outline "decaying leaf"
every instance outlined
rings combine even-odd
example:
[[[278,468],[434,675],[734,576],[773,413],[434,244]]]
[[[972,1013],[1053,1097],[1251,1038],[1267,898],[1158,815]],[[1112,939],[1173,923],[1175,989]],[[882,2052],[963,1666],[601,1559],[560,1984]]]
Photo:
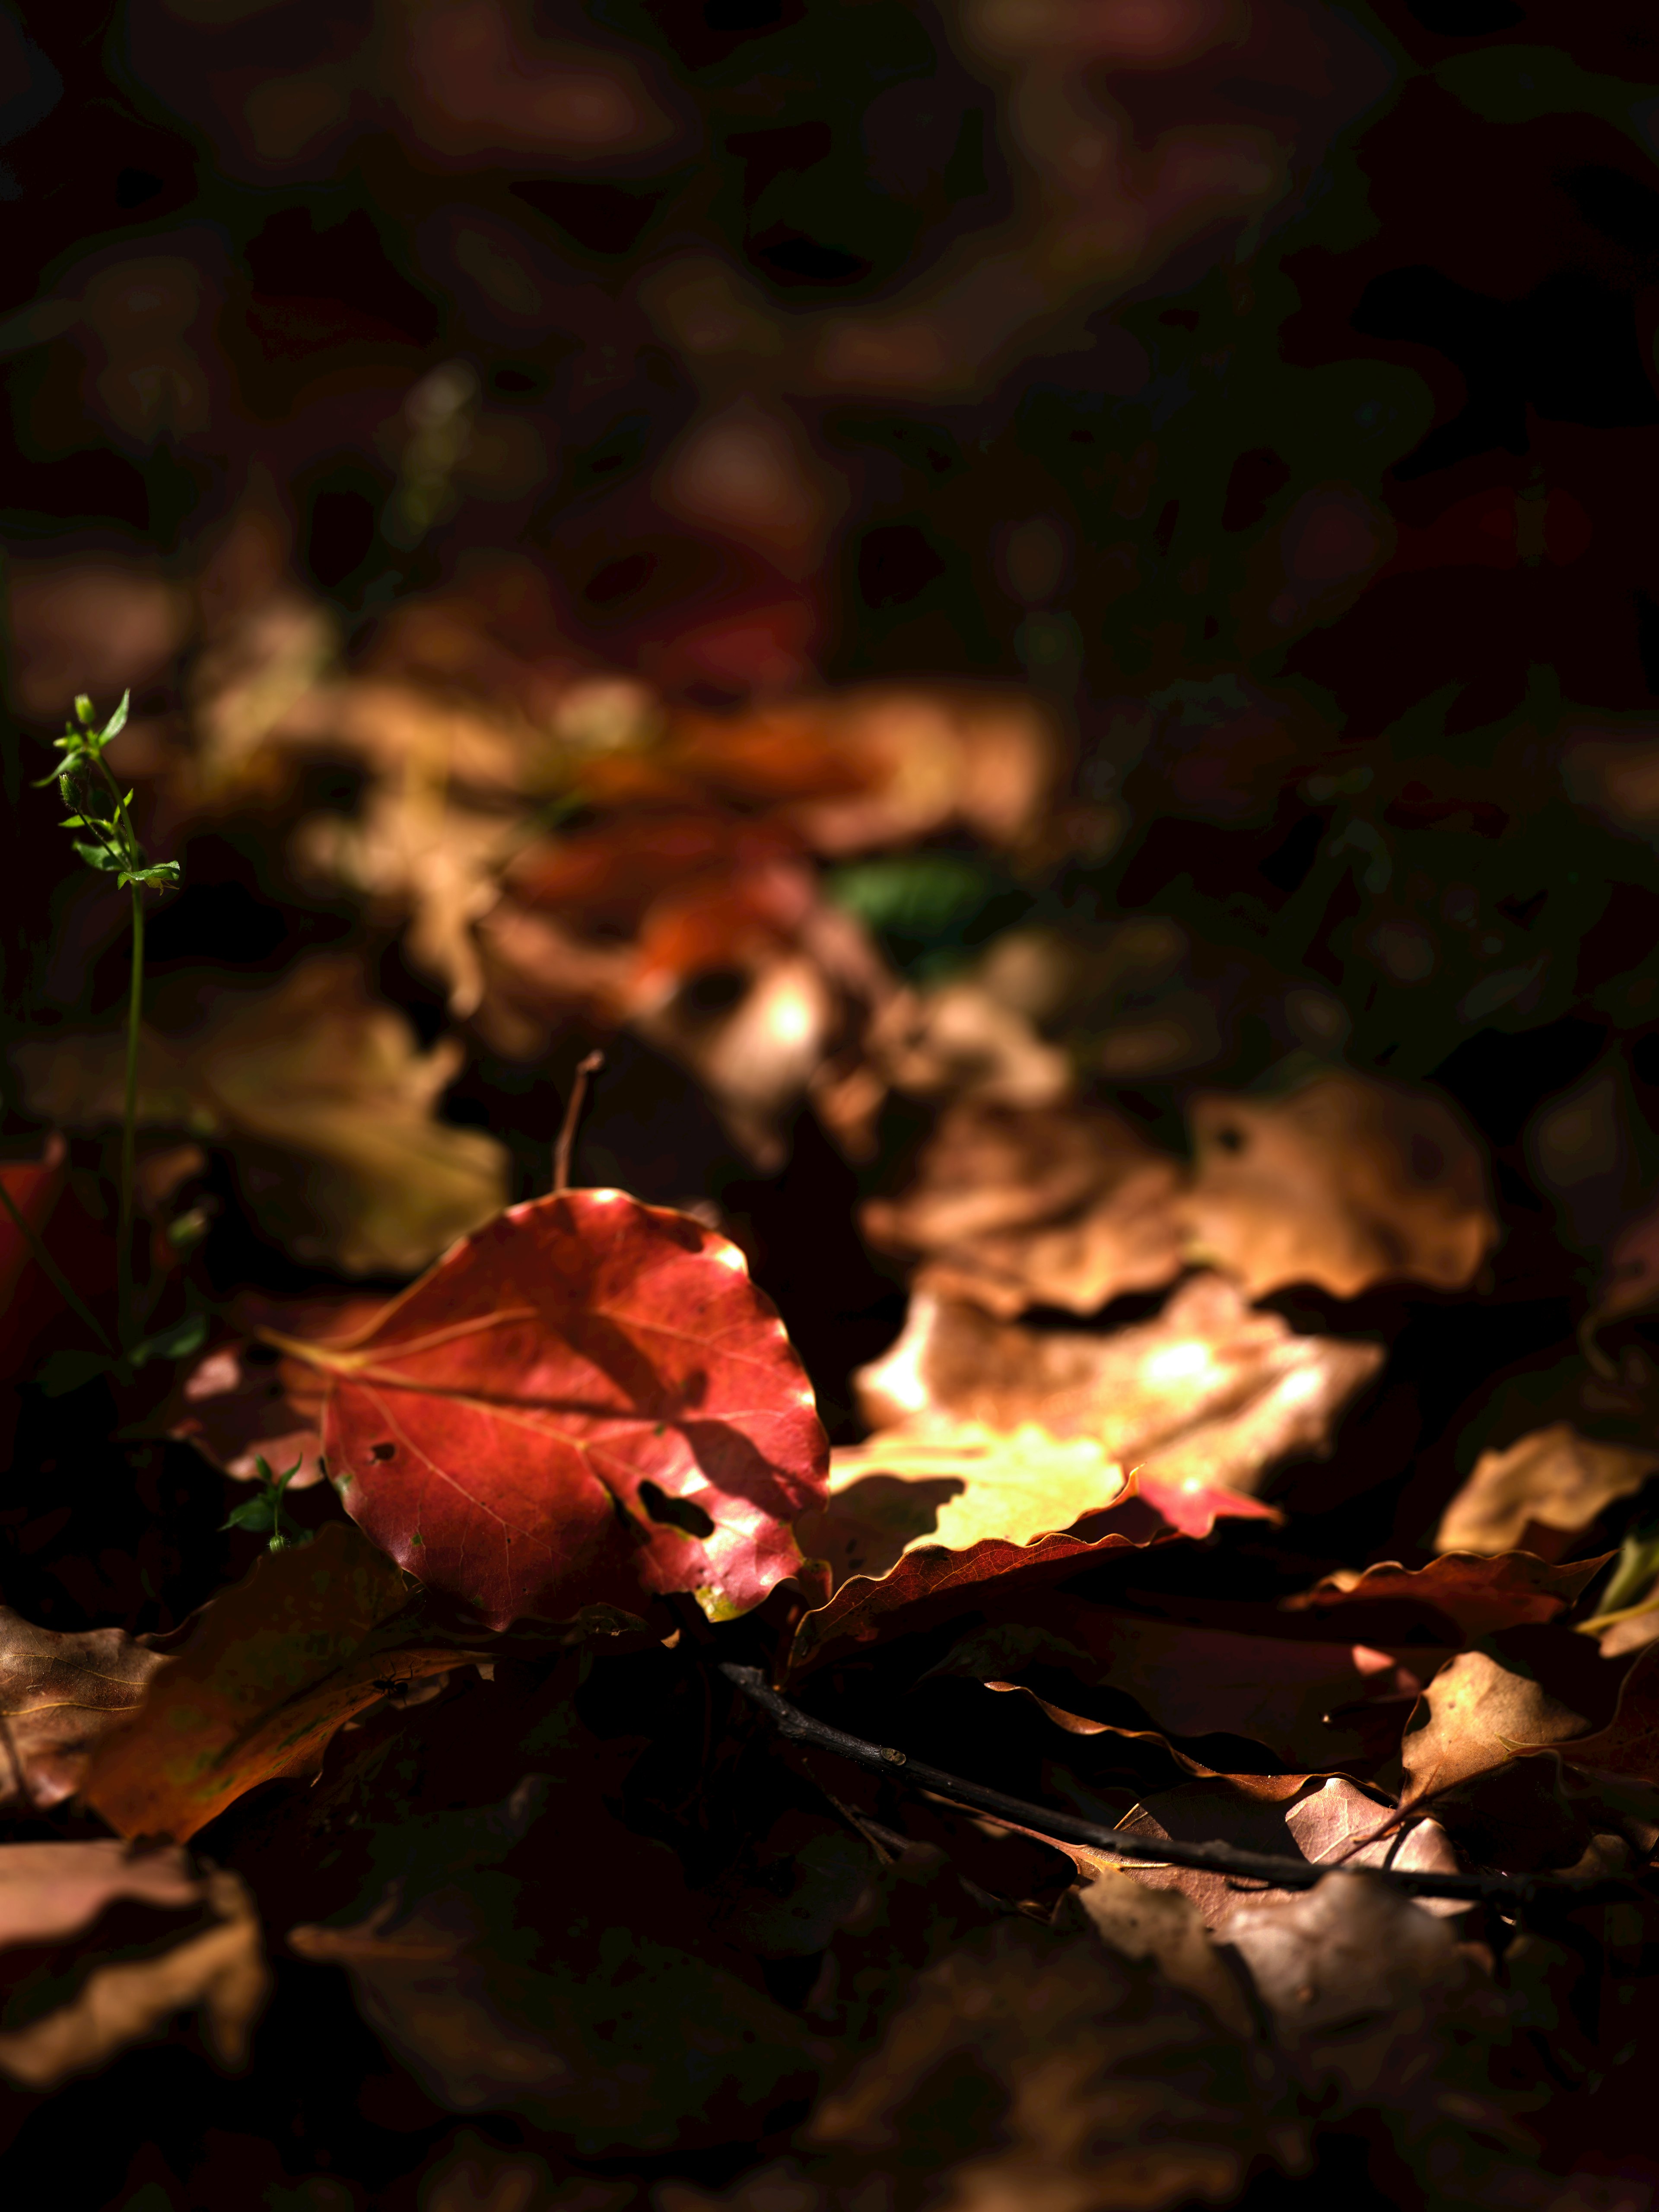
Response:
[[[1401,1745],[1406,1783],[1402,1802],[1409,1809],[1528,1750],[1568,1745],[1593,1735],[1612,1720],[1627,1664],[1603,1660],[1589,1642],[1549,1626],[1504,1631],[1448,1660],[1425,1690]]]
[[[288,1943],[302,1956],[344,1966],[366,2016],[438,2100],[453,2111],[514,2109],[587,2158],[752,2139],[775,2104],[810,2093],[816,2071],[801,2022],[720,1966],[699,1946],[695,1909],[671,1854],[626,1832],[582,1792],[576,1820],[544,1775],[530,1775],[498,1807],[426,1817],[382,1839],[371,1908],[363,1917],[293,1929]]]
[[[179,1650],[164,1662],[135,1719],[101,1744],[86,1776],[82,1794],[119,1834],[187,1839],[225,1808],[264,1779],[312,1768],[337,1727],[380,1698],[389,1680],[410,1681],[453,1668],[469,1655],[459,1639],[439,1640],[409,1612],[409,1588],[395,1565],[351,1528],[334,1522],[310,1542],[264,1556],[245,1579],[212,1602]]]
[[[944,1297],[971,1300],[1006,1318],[1036,1304],[1091,1313],[1120,1293],[1170,1281],[1181,1267],[1180,1233],[1174,1204],[1182,1174],[1176,1163],[1156,1152],[1121,1118],[1103,1109],[1060,1105],[1018,1108],[961,1099],[947,1109],[919,1159],[911,1187],[897,1198],[867,1201],[862,1217],[866,1231],[876,1244],[921,1262],[917,1290]]]
[[[1130,1958],[1079,1932],[1066,1937],[1016,1918],[975,1932],[915,1977],[876,2047],[820,2103],[807,2125],[806,2143],[824,2154],[823,2180],[836,2190],[815,2202],[849,2207],[861,2200],[856,2183],[891,2176],[905,2208],[939,2200],[942,2183],[952,2205],[1040,2205],[1056,2212],[1148,2212],[1188,2202],[1226,2202],[1253,2159],[1299,2160],[1295,2131],[1274,2132],[1245,2048],[1151,1961]],[[910,2146],[938,2146],[920,2165]]]
[[[151,2038],[180,2011],[198,2010],[208,2049],[221,2067],[235,2072],[246,2064],[252,2030],[270,1986],[258,1918],[245,1884],[224,1869],[198,1874],[179,1850],[135,1851],[116,1841],[0,1845],[0,2076],[19,2089],[41,2093],[100,2067],[130,2045]],[[128,1908],[121,1932],[114,1942],[100,1941],[100,1917],[118,1905]],[[150,1908],[154,1924],[131,1924],[134,1908]],[[20,1978],[6,1953],[27,1950]]]
[[[1345,1298],[1381,1281],[1406,1277],[1450,1290],[1468,1285],[1497,1234],[1480,1154],[1449,1109],[1437,1098],[1346,1073],[1322,1076],[1273,1102],[1213,1096],[1197,1098],[1190,1109],[1197,1171],[1182,1205],[1190,1254],[1236,1276],[1254,1298],[1293,1283],[1315,1283]]]
[[[1382,1562],[1362,1570],[1339,1569],[1310,1589],[1283,1601],[1287,1611],[1312,1613],[1357,1626],[1367,1609],[1398,1609],[1399,1619],[1431,1625],[1431,1636],[1415,1635],[1413,1641],[1476,1640],[1498,1630],[1550,1621],[1577,1601],[1611,1554],[1554,1565],[1526,1553],[1510,1552],[1491,1556],[1468,1552],[1438,1556],[1419,1569],[1408,1569],[1395,1562]]]
[[[1205,1916],[1191,1898],[1177,1888],[1158,1887],[1146,1880],[1143,1870],[1130,1872],[1103,1853],[1090,1853],[1086,1866],[1082,1857],[1088,1846],[1072,1847],[1085,1879],[1075,1894],[1080,1911],[1106,1943],[1129,1958],[1153,1960],[1174,1985],[1204,2002],[1221,2024],[1243,2039],[1252,2034],[1254,2024],[1242,1988],[1210,1940]]]
[[[642,1206],[617,1191],[578,1191],[517,1206],[462,1243],[346,1346],[283,1343],[323,1376],[325,1450],[349,1512],[376,1544],[423,1583],[466,1601],[497,1628],[524,1614],[563,1620],[594,1602],[639,1608],[654,1594],[693,1589],[714,1613],[747,1611],[799,1563],[790,1525],[823,1494],[827,1450],[809,1384],[769,1302],[751,1285],[738,1250],[691,1217]]]
[[[9,1608],[0,1607],[0,1804],[43,1808],[70,1796],[81,1785],[91,1753],[102,1739],[140,1707],[148,1683],[164,1661],[115,1627],[61,1635],[31,1625]]]
[[[1238,1903],[1223,1930],[1224,1939],[1243,1956],[1282,2034],[1296,2043],[1309,2040],[1371,2014],[1393,2022],[1436,1983],[1455,1981],[1461,1966],[1455,1938],[1441,1917],[1425,1911],[1394,1887],[1358,1871],[1334,1872],[1291,1902]]]
[[[460,1068],[460,1048],[451,1040],[419,1052],[410,1026],[398,1012],[369,996],[356,959],[328,954],[304,962],[269,993],[225,993],[204,1024],[187,1037],[149,1037],[141,1083],[141,1118],[224,1136],[236,1156],[246,1194],[255,1214],[295,1255],[358,1274],[409,1274],[499,1208],[506,1196],[506,1152],[494,1138],[436,1121],[432,1110]],[[106,1125],[122,1117],[122,1043],[114,1035],[19,1048],[17,1058],[34,1109],[70,1127]]]
[[[1089,1437],[1109,1458],[1135,1470],[1147,1496],[1255,1492],[1268,1468],[1285,1454],[1322,1447],[1339,1410],[1382,1364],[1377,1346],[1293,1334],[1279,1316],[1253,1311],[1224,1279],[1206,1275],[1181,1286],[1157,1320],[1105,1334],[1073,1330],[1034,1330],[994,1320],[972,1306],[915,1294],[903,1332],[881,1359],[855,1374],[861,1410],[875,1428],[923,1437],[973,1422],[1006,1435],[1034,1422],[1060,1438]]]
[[[1217,1840],[1268,1854],[1345,1867],[1390,1865],[1424,1871],[1457,1872],[1460,1863],[1443,1828],[1430,1819],[1417,1820],[1403,1835],[1377,1836],[1391,1808],[1386,1797],[1372,1796],[1345,1775],[1211,1776],[1195,1778],[1152,1799],[1118,1825],[1126,1834],[1191,1841]],[[1212,1929],[1224,1923],[1247,1892],[1234,1879],[1205,1869],[1151,1866],[1133,1869],[1134,1878],[1157,1889],[1176,1890],[1192,1901]],[[1257,1893],[1279,1899],[1305,1893],[1270,1888]]]
[[[1218,1734],[1246,1738],[1267,1748],[1288,1770],[1303,1774],[1352,1768],[1368,1773],[1393,1747],[1412,1700],[1443,1656],[1437,1649],[1376,1650],[1357,1643],[1316,1642],[1163,1620],[1056,1593],[1047,1597],[1037,1620],[995,1619],[963,1634],[933,1671],[1001,1687],[1011,1683],[1035,1687],[1079,1728],[1151,1728],[1179,1741]]]
[[[1572,1533],[1587,1528],[1609,1503],[1638,1492],[1659,1466],[1659,1452],[1583,1437],[1568,1423],[1559,1422],[1530,1433],[1504,1449],[1484,1451],[1443,1516],[1434,1540],[1437,1550],[1494,1553],[1522,1544],[1528,1522]]]

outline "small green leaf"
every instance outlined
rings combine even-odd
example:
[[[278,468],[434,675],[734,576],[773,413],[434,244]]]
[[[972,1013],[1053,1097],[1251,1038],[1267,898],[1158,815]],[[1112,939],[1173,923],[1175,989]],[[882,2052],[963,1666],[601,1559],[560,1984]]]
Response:
[[[36,1378],[46,1396],[55,1398],[66,1395],[99,1376],[112,1371],[116,1363],[103,1354],[79,1349],[67,1349],[52,1353],[43,1364]]]

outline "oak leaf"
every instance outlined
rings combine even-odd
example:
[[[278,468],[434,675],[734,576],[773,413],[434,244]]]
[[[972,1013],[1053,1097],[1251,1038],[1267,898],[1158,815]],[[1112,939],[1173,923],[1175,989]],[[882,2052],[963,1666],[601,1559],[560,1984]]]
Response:
[[[1573,1533],[1588,1527],[1611,1502],[1638,1491],[1659,1466],[1659,1452],[1583,1437],[1567,1422],[1559,1422],[1522,1437],[1504,1449],[1484,1451],[1443,1515],[1434,1540],[1437,1549],[1448,1552],[1499,1553],[1522,1544],[1528,1522]]]
[[[1591,1737],[1612,1721],[1628,1662],[1607,1662],[1589,1643],[1547,1624],[1499,1632],[1448,1660],[1429,1682],[1408,1724],[1400,1749],[1407,1785],[1401,1801],[1407,1810],[1504,1764],[1524,1751],[1557,1747],[1577,1761],[1576,1739]]]
[[[1362,1570],[1340,1569],[1326,1577],[1310,1590],[1283,1601],[1285,1609],[1358,1622],[1357,1608],[1391,1608],[1414,1624],[1411,1642],[1442,1640],[1449,1625],[1455,1636],[1472,1642],[1498,1630],[1553,1620],[1579,1596],[1611,1554],[1553,1566],[1525,1552],[1504,1552],[1494,1556],[1455,1552],[1435,1559],[1420,1569],[1408,1569],[1397,1562],[1381,1562]],[[1428,1634],[1414,1626],[1425,1620]]]
[[[565,1193],[514,1207],[461,1243],[345,1346],[278,1341],[322,1375],[324,1448],[348,1510],[375,1544],[428,1586],[462,1600],[497,1628],[523,1615],[563,1620],[597,1603],[638,1610],[654,1595],[691,1590],[714,1614],[748,1611],[800,1562],[790,1524],[823,1496],[827,1449],[805,1375],[769,1301],[751,1285],[738,1249],[691,1217],[641,1205],[617,1191]]]
[[[1322,1076],[1273,1102],[1208,1095],[1194,1101],[1190,1114],[1197,1168],[1182,1206],[1190,1254],[1237,1277],[1253,1298],[1294,1283],[1313,1283],[1346,1298],[1380,1281],[1405,1278],[1452,1290],[1469,1284],[1497,1234],[1481,1155],[1448,1107],[1434,1097],[1344,1073]]]
[[[107,1733],[137,1711],[148,1683],[164,1662],[117,1627],[60,1634],[32,1626],[10,1609],[0,1607],[0,1804],[45,1808],[71,1796],[80,1787],[91,1754]]]

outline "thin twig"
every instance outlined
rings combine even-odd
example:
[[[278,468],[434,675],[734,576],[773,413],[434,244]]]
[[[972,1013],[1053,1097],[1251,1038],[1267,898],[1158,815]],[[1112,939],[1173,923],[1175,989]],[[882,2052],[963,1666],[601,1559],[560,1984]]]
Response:
[[[1164,1838],[1140,1838],[951,1775],[894,1749],[857,1737],[809,1716],[767,1686],[760,1669],[720,1662],[720,1671],[775,1722],[783,1736],[830,1752],[911,1789],[925,1791],[1061,1843],[1071,1842],[1127,1862],[1168,1865],[1230,1875],[1285,1889],[1310,1889],[1334,1870],[1330,1865],[1238,1848],[1221,1842],[1188,1842]],[[1396,1867],[1361,1869],[1413,1895],[1477,1902],[1506,1899],[1522,1904],[1545,1895],[1584,1903],[1626,1899],[1642,1886],[1637,1880],[1553,1875],[1455,1875]]]
[[[577,1066],[554,1152],[552,1191],[556,1195],[568,1189],[571,1162],[578,1125],[586,1098],[590,1080],[605,1065],[603,1053],[594,1050],[586,1054]]]

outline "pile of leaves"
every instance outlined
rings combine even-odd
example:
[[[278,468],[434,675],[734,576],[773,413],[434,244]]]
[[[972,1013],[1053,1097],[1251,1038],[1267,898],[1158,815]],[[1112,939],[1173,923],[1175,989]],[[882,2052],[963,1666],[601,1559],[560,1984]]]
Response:
[[[153,5],[0,29],[24,92],[5,109],[17,292],[0,325],[9,412],[0,847],[0,2158],[91,2212],[1154,2212],[1196,2203],[1651,2212],[1659,2181],[1645,2094],[1659,2048],[1658,628],[1637,502],[1656,425],[1649,11],[1630,5],[590,5],[556,27],[517,0]]]

